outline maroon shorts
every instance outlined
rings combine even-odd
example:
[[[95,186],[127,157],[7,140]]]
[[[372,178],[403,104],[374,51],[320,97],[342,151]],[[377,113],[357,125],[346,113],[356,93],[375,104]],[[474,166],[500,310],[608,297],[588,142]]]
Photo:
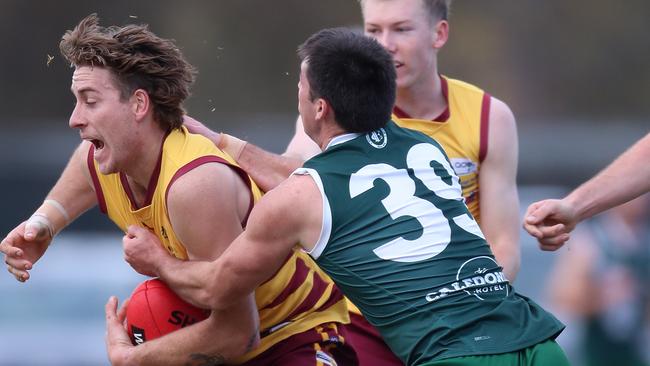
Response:
[[[349,343],[356,351],[360,366],[402,366],[405,364],[394,355],[377,330],[362,316],[351,312],[350,315],[351,319],[351,323],[346,325]]]
[[[276,344],[261,354],[242,365],[249,366],[355,366],[359,365],[355,351],[348,343],[346,326],[339,323],[326,323],[304,332],[292,336]]]

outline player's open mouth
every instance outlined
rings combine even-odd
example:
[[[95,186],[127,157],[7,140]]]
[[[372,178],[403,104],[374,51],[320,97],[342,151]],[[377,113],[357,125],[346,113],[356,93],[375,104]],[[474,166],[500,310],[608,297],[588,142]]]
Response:
[[[394,62],[394,65],[396,69],[402,67],[404,64],[400,62]]]
[[[93,144],[95,149],[98,150],[100,150],[104,147],[104,143],[101,141],[97,139],[90,139],[89,141]]]

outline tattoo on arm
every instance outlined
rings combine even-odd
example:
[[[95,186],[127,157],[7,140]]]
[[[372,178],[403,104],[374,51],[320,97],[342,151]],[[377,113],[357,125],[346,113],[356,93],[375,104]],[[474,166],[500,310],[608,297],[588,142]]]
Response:
[[[225,358],[218,354],[214,355],[210,355],[194,353],[195,354],[190,354],[190,361],[186,363],[186,366],[214,366],[225,365]]]
[[[250,352],[253,349],[256,342],[256,340],[260,333],[259,330],[259,326],[257,326],[254,332],[249,339],[249,340],[246,347],[246,353]]]
[[[190,360],[184,366],[218,366],[226,364],[225,358],[221,355],[217,354],[213,355],[202,354],[198,353],[190,354]],[[247,344],[246,349],[246,353],[250,352],[254,347],[256,340],[259,335],[259,325],[251,336]]]

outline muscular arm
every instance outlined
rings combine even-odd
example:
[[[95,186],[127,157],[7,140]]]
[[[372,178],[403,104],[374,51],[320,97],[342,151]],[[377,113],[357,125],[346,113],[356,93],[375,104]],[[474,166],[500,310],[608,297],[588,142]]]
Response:
[[[315,243],[320,233],[322,222],[322,201],[319,191],[312,179],[306,176],[293,176],[263,197],[253,210],[246,229],[215,262],[184,262],[168,257],[158,263],[157,272],[164,277],[174,278],[180,284],[192,285],[192,290],[185,293],[186,297],[193,299],[197,304],[214,309],[228,308],[274,274],[280,268],[287,256],[297,243]]]
[[[516,178],[518,155],[518,143],[516,127],[514,116],[506,104],[492,97],[490,113],[488,145],[487,155],[481,165],[479,174],[480,196],[481,228],[498,262],[504,268],[504,272],[509,281],[514,281],[519,270],[520,264],[519,227],[519,202],[516,184]]]
[[[168,199],[168,209],[174,232],[186,248],[191,261],[210,261],[219,257],[230,244],[242,231],[241,222],[247,213],[250,198],[248,189],[237,175],[224,164],[210,163],[195,168],[178,179],[170,189]],[[213,310],[208,320],[180,330],[158,340],[149,341],[135,348],[128,363],[143,365],[174,365],[189,362],[196,356],[218,360],[226,360],[240,356],[251,349],[258,340],[258,316],[252,289],[231,302],[228,306]],[[197,286],[197,284],[178,281],[176,277],[184,277],[185,273],[161,271],[161,278],[176,292],[181,296]],[[192,272],[193,268],[186,268],[185,272]]]
[[[86,162],[87,155],[90,144],[83,142],[75,151],[57,182],[46,197],[46,202],[35,211],[49,222],[51,233],[55,235],[84,212],[96,204],[96,197],[90,181],[90,177]],[[31,219],[20,224],[10,232],[0,245],[0,251],[5,254],[5,261],[8,266],[8,270],[21,282],[27,281],[30,277],[29,271],[46,251],[52,239],[47,225],[40,221]],[[55,203],[47,200],[53,200],[62,206],[57,208]],[[67,213],[68,218],[61,212]]]
[[[569,234],[579,222],[601,212],[621,204],[650,191],[650,164],[646,163],[650,155],[650,132],[593,178],[583,184],[561,200],[553,199],[536,202],[530,205],[526,212],[524,227],[531,235],[537,238],[543,250],[555,250],[561,247],[569,238]]]

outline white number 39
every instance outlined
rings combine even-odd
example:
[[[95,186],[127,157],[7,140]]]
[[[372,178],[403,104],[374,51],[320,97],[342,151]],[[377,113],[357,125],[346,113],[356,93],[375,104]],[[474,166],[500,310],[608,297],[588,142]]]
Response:
[[[440,209],[430,202],[415,196],[416,188],[415,182],[411,179],[406,169],[397,169],[388,164],[372,164],[363,167],[351,176],[349,184],[351,199],[373,188],[375,179],[381,179],[389,186],[390,192],[381,202],[394,220],[404,216],[408,216],[416,219],[422,227],[422,235],[414,240],[409,240],[399,237],[374,249],[374,253],[382,259],[400,262],[417,262],[431,258],[441,253],[451,241],[451,225]],[[422,143],[412,147],[407,154],[407,166],[413,170],[415,175],[425,186],[439,197],[447,199],[462,200],[462,194],[458,179],[441,150],[432,144]],[[479,237],[484,238],[477,223],[466,214],[452,218],[457,226],[466,231]],[[433,160],[441,164],[451,177],[451,184],[446,183],[438,176],[430,165]]]

